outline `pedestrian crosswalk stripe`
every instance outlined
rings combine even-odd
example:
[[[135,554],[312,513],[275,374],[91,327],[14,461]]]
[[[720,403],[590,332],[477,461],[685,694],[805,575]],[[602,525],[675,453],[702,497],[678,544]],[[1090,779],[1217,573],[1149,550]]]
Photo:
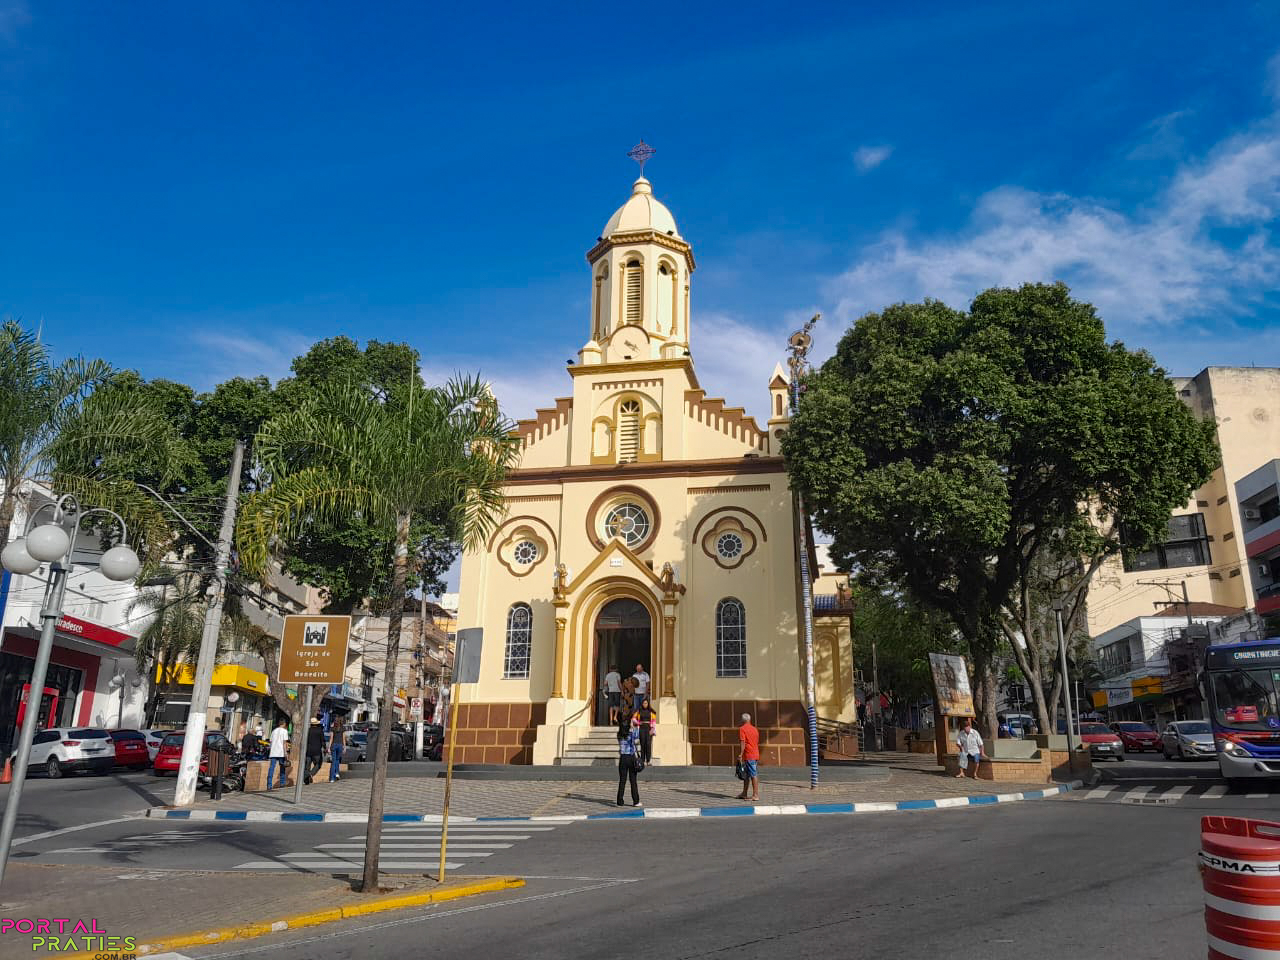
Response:
[[[506,828],[490,824],[465,824],[449,829],[446,869],[459,869],[512,848],[518,843],[559,828],[560,824],[535,826],[525,823]],[[381,836],[378,849],[380,869],[389,871],[436,869],[439,865],[439,848],[442,830],[439,825],[401,823],[387,825]],[[286,852],[273,859],[260,859],[236,865],[236,870],[314,870],[353,869],[363,866],[367,848],[364,835],[357,834],[338,842],[319,843],[310,848]]]
[[[1280,799],[1280,789],[1272,793],[1232,793],[1229,787],[1202,780],[1198,783],[1173,785],[1155,784],[1136,784],[1129,786],[1122,784],[1110,784],[1080,791],[1077,795],[1080,799],[1139,805],[1175,804],[1184,801],[1197,801],[1206,800],[1227,802],[1249,800]]]

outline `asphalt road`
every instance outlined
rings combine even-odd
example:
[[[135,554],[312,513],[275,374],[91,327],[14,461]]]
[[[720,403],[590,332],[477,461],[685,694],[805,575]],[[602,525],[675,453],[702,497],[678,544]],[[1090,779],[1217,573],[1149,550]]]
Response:
[[[643,955],[646,959],[716,957],[1008,958],[1124,956],[1168,960],[1206,955],[1196,854],[1200,816],[1208,813],[1280,819],[1280,790],[1262,797],[1184,795],[1177,803],[1155,806],[1090,801],[1079,796],[985,807],[879,814],[560,824],[544,829],[474,826],[456,841],[464,852],[453,875],[517,874],[529,878],[526,888],[508,893],[254,940],[237,949],[224,946],[182,952],[197,959],[260,956],[274,960],[312,960],[316,957],[400,959],[423,952],[424,944],[446,949],[451,960]],[[25,862],[121,866],[125,869],[281,870],[359,854],[364,826],[132,820],[27,842],[14,855]],[[1216,776],[1216,765],[1133,758],[1102,766],[1105,776],[1120,783],[1197,783]],[[123,774],[119,779],[42,784],[81,810],[96,788],[124,809],[147,780]],[[403,827],[404,835],[388,838],[399,857],[421,858],[431,830]]]
[[[1200,886],[1196,869],[1199,817],[1203,812],[1261,814],[1259,807],[1207,802],[1155,808],[1065,799],[966,809],[848,816],[811,816],[725,820],[574,824],[522,843],[486,861],[484,871],[529,876],[526,888],[501,895],[256,940],[237,949],[224,946],[183,952],[197,958],[258,956],[278,960],[326,958],[403,958],[430,946],[456,960],[641,955],[647,959],[708,957],[869,958],[999,960],[1056,957],[1202,958],[1205,954]],[[1271,803],[1266,815],[1280,816],[1280,803]]]

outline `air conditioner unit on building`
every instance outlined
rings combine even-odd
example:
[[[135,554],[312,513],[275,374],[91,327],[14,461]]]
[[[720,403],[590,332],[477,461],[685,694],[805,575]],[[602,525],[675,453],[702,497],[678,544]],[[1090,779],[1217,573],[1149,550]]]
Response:
[[[1244,520],[1252,520],[1256,521],[1261,519],[1259,510],[1255,508],[1244,508],[1242,512]]]

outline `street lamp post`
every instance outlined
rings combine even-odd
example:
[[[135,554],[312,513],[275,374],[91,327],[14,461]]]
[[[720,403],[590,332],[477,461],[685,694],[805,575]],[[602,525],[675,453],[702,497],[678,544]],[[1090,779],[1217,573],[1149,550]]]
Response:
[[[127,528],[120,515],[106,508],[82,509],[73,495],[65,495],[55,502],[44,504],[28,517],[23,536],[8,544],[0,555],[0,562],[11,573],[26,575],[34,574],[42,563],[49,563],[50,569],[40,613],[42,624],[40,638],[29,687],[28,700],[12,771],[13,780],[0,827],[0,882],[3,882],[30,757],[31,746],[40,718],[41,692],[44,688],[57,621],[61,618],[67,578],[72,568],[76,541],[82,519],[93,513],[109,514],[120,524],[121,541],[103,554],[98,568],[108,579],[119,582],[132,580],[142,567],[136,553],[127,545]],[[35,519],[49,507],[54,511],[53,521],[32,529]]]
[[[1062,620],[1063,606],[1063,601],[1059,599],[1054,601],[1055,620],[1060,653],[1062,676],[1062,692],[1065,717],[1068,752],[1069,769],[1074,770],[1075,760],[1075,747],[1073,741],[1073,721],[1072,700],[1069,677],[1067,652]]]

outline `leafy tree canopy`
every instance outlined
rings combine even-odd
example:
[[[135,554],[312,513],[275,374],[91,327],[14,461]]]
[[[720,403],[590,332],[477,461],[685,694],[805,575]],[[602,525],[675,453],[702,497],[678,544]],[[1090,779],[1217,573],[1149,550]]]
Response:
[[[783,442],[793,481],[803,493],[818,525],[833,535],[832,559],[951,617],[970,647],[978,672],[990,668],[998,637],[1046,561],[1070,558],[1081,574],[1069,585],[1079,613],[1087,580],[1102,560],[1127,546],[1140,547],[1163,533],[1171,511],[1183,505],[1219,462],[1212,423],[1196,420],[1149,355],[1109,341],[1092,305],[1072,299],[1065,285],[1028,284],[1018,289],[990,289],[963,312],[936,301],[897,305],[863,317],[843,336],[833,357],[805,381],[800,407]],[[1037,617],[1028,612],[1026,628],[1038,631]]]

